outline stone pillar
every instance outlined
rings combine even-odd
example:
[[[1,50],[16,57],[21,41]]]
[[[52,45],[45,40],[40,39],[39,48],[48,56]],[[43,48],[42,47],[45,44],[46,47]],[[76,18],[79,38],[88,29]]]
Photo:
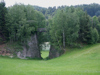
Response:
[[[41,55],[38,44],[37,34],[35,32],[35,34],[31,36],[30,40],[28,40],[28,47],[29,47],[27,51],[27,56],[26,54],[27,57],[36,58],[41,58]]]
[[[41,59],[42,58],[41,55],[38,44],[37,34],[36,33],[29,38],[31,39],[28,39],[27,44],[27,46],[23,46],[23,50],[20,55],[22,55],[20,57],[24,58],[28,57],[33,58],[37,58]]]
[[[50,59],[55,58],[60,56],[60,51],[53,47],[55,46],[51,45],[50,49],[49,56]]]

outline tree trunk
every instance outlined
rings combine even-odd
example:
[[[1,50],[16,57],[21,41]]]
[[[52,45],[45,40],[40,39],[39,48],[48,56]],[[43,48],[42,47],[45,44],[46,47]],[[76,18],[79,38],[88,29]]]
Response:
[[[65,34],[63,29],[63,48],[65,48]]]

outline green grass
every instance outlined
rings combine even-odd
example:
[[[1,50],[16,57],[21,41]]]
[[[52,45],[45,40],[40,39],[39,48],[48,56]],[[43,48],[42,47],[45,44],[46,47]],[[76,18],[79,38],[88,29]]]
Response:
[[[41,51],[41,54],[42,58],[46,59],[44,58],[48,57],[49,53],[49,52],[50,51]]]
[[[16,59],[12,59],[8,58],[0,57],[0,75],[100,75],[100,44],[96,44],[96,45],[89,46],[84,48],[85,49],[72,49],[71,51],[67,51],[65,54],[60,57],[54,59],[48,60],[28,60]],[[45,56],[47,52],[46,51],[44,55],[43,53],[43,57],[45,57]]]

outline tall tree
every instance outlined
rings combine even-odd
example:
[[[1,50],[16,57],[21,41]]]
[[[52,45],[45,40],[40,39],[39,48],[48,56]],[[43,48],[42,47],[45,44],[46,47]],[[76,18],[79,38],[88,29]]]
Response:
[[[71,45],[76,42],[77,42],[78,35],[79,29],[79,21],[78,17],[76,13],[76,9],[72,7],[73,8],[68,9],[70,8],[66,8],[66,12],[65,10],[61,10],[61,12],[59,9],[56,15],[54,16],[50,27],[52,27],[50,29],[50,33],[52,40],[53,42],[54,40],[53,45],[55,41],[55,44],[58,44],[59,47],[65,47],[67,45]]]
[[[97,29],[97,31],[99,35],[99,43],[100,41],[100,26],[99,17],[95,16],[92,17],[92,22],[93,28],[96,28],[95,32]]]
[[[92,44],[97,43],[99,39],[99,35],[97,29],[95,27],[93,30],[92,28],[91,39],[92,37],[91,42]]]
[[[3,40],[7,38],[8,34],[7,36],[7,31],[6,28],[8,27],[5,26],[6,22],[6,16],[7,10],[5,6],[5,2],[3,1],[1,1],[0,4],[0,36],[2,40],[3,38]]]
[[[79,33],[79,19],[77,14],[77,10],[73,7],[68,8],[66,9],[67,21],[66,19],[67,23],[66,34],[66,44],[69,45],[74,46],[75,43],[77,43],[77,40],[79,36],[78,31]]]
[[[13,6],[8,8],[7,21],[6,27],[7,26],[8,27],[9,35],[10,40],[14,41],[25,40],[26,39],[36,32],[38,28],[44,28],[45,24],[45,18],[43,14],[35,10],[34,10],[33,6],[29,5],[26,6],[22,4],[16,4]]]
[[[19,5],[17,4],[13,6],[8,8],[7,20],[7,24],[6,25],[8,28],[9,33],[9,37],[11,41],[18,41],[18,39],[19,39],[17,35],[18,33],[18,31],[22,25],[21,26],[20,21],[23,21],[21,20],[26,19],[26,15],[24,11],[25,9],[24,5]]]
[[[100,24],[100,16],[98,16],[98,20]]]
[[[91,25],[89,24],[90,22],[90,18],[87,13],[82,11],[81,9],[80,11],[78,11],[79,16],[80,26],[79,36],[79,40],[83,43],[88,43],[90,38],[91,32]]]

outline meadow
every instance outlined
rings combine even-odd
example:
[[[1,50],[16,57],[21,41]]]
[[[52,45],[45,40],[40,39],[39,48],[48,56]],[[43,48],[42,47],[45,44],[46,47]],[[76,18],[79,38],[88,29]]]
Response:
[[[11,58],[13,59],[6,57],[0,57],[0,75],[100,75],[100,44],[94,44],[96,45],[86,46],[85,48],[79,49],[76,48],[72,49],[68,50],[70,49],[68,49],[65,54],[60,57],[48,60],[32,60],[34,59],[27,60],[23,59]],[[44,51],[42,52],[42,56],[44,59],[47,55],[48,57],[48,51]]]

